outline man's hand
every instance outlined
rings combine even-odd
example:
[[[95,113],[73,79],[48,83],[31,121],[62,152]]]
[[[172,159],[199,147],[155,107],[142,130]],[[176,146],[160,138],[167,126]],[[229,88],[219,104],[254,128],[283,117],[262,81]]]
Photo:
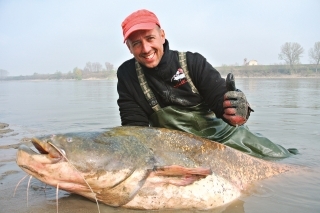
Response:
[[[243,125],[248,119],[252,110],[253,113],[253,111],[250,106],[245,97],[244,93],[239,90],[235,90],[237,91],[228,91],[224,96],[224,100],[223,104],[224,112],[223,116],[226,121],[231,125],[235,126],[239,125]]]

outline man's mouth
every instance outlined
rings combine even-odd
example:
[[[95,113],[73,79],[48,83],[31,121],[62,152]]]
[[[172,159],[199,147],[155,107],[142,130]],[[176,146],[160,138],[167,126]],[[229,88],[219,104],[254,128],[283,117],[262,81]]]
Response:
[[[151,59],[155,56],[155,52],[154,52],[151,54],[145,55],[144,58],[149,59]]]

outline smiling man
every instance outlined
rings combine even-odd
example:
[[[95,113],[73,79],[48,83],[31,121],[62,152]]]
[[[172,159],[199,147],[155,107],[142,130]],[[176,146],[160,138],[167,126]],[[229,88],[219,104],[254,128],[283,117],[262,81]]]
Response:
[[[164,50],[163,45],[165,42],[165,35],[163,30],[157,25],[150,30],[140,30],[132,32],[126,43],[130,51],[134,56],[138,62],[146,67],[150,68],[154,68],[155,67],[159,64],[162,57],[164,53],[163,48]]]
[[[184,131],[219,142],[255,156],[286,157],[290,155],[287,149],[275,144],[266,138],[253,133],[244,125],[252,111],[243,92],[239,91],[228,91],[225,80],[215,68],[199,53],[181,52],[170,50],[168,41],[158,19],[154,13],[145,9],[132,12],[122,23],[122,29],[125,43],[134,57],[121,65],[117,70],[118,83],[117,88],[119,96],[118,102],[122,125],[160,127]]]

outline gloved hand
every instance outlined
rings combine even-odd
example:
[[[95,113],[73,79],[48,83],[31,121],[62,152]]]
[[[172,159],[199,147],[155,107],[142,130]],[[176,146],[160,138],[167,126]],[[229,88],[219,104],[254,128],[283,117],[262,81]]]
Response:
[[[250,106],[244,94],[244,93],[239,90],[235,90],[237,91],[228,91],[224,96],[224,100],[223,104],[224,112],[223,116],[226,121],[231,125],[233,126],[242,125],[248,120],[251,111],[254,112],[254,111]]]

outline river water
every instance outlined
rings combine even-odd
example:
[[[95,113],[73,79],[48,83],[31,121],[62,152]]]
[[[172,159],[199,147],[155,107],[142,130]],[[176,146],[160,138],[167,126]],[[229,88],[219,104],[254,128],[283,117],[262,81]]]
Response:
[[[25,174],[15,163],[15,144],[20,144],[22,139],[38,135],[79,131],[96,131],[120,125],[119,113],[117,103],[116,81],[98,80],[82,81],[0,81],[0,122],[11,124],[9,128],[15,131],[3,135],[0,139],[0,212],[31,212],[35,213],[46,212],[56,212],[56,189],[51,187],[44,188],[44,184],[32,178],[27,197],[27,178],[20,184],[13,198],[13,195],[16,185]],[[298,165],[301,169],[297,172],[292,172],[265,180],[257,182],[236,201],[219,209],[215,209],[201,212],[220,213],[288,212],[292,213],[309,212],[320,212],[320,78],[282,79],[249,79],[236,79],[237,87],[244,91],[254,111],[247,124],[252,131],[260,133],[287,148],[297,148],[300,154],[279,161],[283,163]],[[98,212],[96,204],[79,196],[59,191],[59,212]],[[137,210],[127,210],[120,208],[113,208],[100,204],[100,210],[107,213],[120,212],[149,212]],[[158,212],[200,212],[196,210],[176,210],[174,211],[155,211]]]

